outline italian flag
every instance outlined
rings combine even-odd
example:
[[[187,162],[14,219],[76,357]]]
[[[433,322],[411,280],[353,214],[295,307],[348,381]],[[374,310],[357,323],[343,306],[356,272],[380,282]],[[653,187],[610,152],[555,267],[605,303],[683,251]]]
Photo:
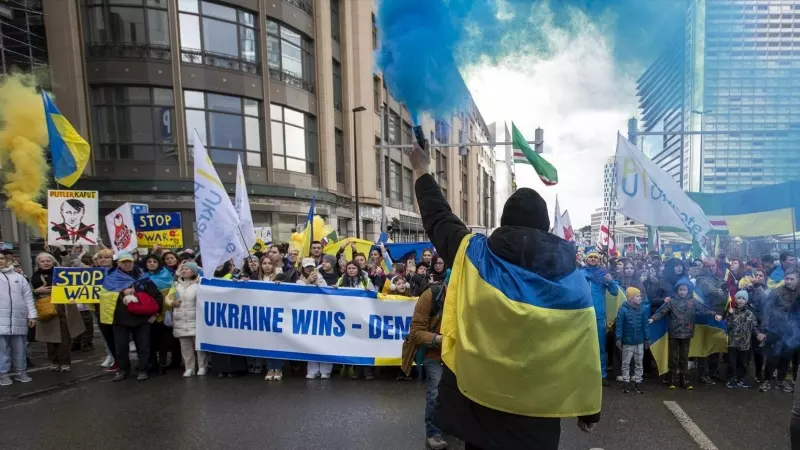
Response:
[[[547,161],[530,147],[523,135],[519,131],[512,121],[512,138],[514,154],[514,163],[530,164],[534,169],[543,183],[548,186],[552,186],[558,184],[558,177],[556,168]]]

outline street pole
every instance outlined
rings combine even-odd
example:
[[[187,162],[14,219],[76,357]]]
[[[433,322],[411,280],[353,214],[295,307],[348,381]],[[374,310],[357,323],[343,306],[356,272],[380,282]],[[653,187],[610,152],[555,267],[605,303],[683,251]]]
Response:
[[[20,253],[20,261],[24,273],[30,276],[33,272],[32,257],[31,247],[27,225],[19,221],[17,223],[17,230],[18,242]]]
[[[380,108],[380,142],[381,146],[380,151],[380,163],[379,172],[380,184],[381,220],[381,226],[380,228],[382,232],[386,232],[386,222],[387,218],[386,213],[386,199],[387,195],[386,190],[385,169],[385,154],[386,150],[384,146],[385,140],[385,127],[387,123],[387,112],[386,105],[382,104]]]
[[[354,153],[354,173],[355,181],[354,185],[355,203],[356,237],[360,240],[361,236],[360,231],[361,226],[360,211],[359,174],[358,170],[359,166],[359,157],[357,141],[356,112],[366,111],[366,108],[362,106],[358,106],[352,110],[353,116],[353,131]]]

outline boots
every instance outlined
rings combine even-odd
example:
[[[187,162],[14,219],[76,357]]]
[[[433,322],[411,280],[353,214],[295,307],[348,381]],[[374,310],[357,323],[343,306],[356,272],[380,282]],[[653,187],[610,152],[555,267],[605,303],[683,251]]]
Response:
[[[633,389],[635,393],[640,394],[644,394],[644,392],[641,388],[641,383],[635,383]]]
[[[625,393],[629,393],[630,391],[630,382],[624,382],[623,385],[622,392]]]
[[[669,383],[669,389],[676,389],[677,381],[677,376],[673,374],[674,375],[671,375],[668,385]]]
[[[680,378],[681,387],[687,390],[693,390],[693,386],[686,375],[681,373]]]

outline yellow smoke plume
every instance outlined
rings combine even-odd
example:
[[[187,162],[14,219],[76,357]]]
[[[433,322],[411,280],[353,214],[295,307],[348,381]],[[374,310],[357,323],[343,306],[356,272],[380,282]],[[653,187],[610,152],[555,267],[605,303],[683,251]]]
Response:
[[[48,143],[48,136],[41,97],[37,92],[33,78],[25,75],[13,75],[0,80],[0,164],[2,168],[3,192],[8,198],[7,205],[23,223],[37,229],[46,237],[47,211],[39,202],[45,192],[49,168],[46,161],[44,148]]]

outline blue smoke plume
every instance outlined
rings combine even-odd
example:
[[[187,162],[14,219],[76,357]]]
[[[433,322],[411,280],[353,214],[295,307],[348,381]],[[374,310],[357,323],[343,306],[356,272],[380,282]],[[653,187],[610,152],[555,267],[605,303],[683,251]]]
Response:
[[[649,62],[663,47],[656,44],[673,36],[684,19],[687,4],[684,0],[397,0],[380,0],[378,15],[380,43],[376,58],[390,91],[411,111],[415,121],[420,113],[428,112],[438,116],[446,116],[468,106],[469,94],[459,71],[481,63],[495,64],[509,57],[532,55],[547,56],[551,51],[547,34],[555,29],[573,33],[580,32],[588,21],[608,38],[618,63]]]

